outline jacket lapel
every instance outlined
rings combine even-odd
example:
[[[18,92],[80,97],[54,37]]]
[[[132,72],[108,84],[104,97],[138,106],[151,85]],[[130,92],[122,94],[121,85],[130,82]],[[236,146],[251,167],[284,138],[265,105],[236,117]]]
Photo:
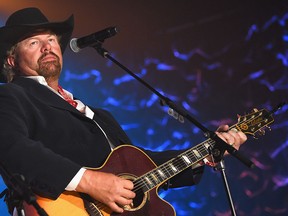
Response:
[[[29,96],[35,98],[42,103],[47,105],[58,109],[62,109],[68,111],[72,113],[77,117],[95,124],[92,120],[84,115],[76,109],[61,97],[57,95],[45,86],[41,85],[36,81],[28,78],[20,77],[13,81],[12,83],[22,87],[24,91],[26,91]],[[129,138],[124,134],[119,134],[119,131],[123,131],[117,123],[112,116],[109,115],[104,111],[100,109],[92,109],[94,113],[94,119],[102,128],[112,143],[116,146],[122,143],[126,143],[126,144],[130,143]],[[114,127],[117,126],[117,128]]]
[[[44,86],[40,84],[36,81],[28,78],[20,77],[13,81],[13,83],[22,87],[30,96],[35,98],[43,103],[56,108],[61,109],[67,110],[76,114],[79,115],[83,116],[84,115],[72,106],[66,101],[58,95],[57,95],[45,86]]]

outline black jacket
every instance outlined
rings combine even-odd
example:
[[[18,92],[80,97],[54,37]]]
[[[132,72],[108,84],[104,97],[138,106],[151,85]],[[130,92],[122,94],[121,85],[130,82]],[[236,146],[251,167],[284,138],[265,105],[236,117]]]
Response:
[[[28,78],[18,78],[11,83],[0,85],[0,161],[12,174],[20,174],[24,176],[32,187],[33,191],[39,195],[55,199],[61,194],[67,185],[81,167],[100,167],[107,157],[110,152],[110,148],[106,138],[94,121],[86,117],[64,100],[46,87]],[[130,140],[110,113],[101,109],[92,109],[95,112],[94,119],[101,126],[115,146],[123,144],[131,144]],[[172,186],[180,186],[196,184],[203,170],[201,167],[196,172],[189,169],[171,180]],[[179,154],[181,151],[171,151],[159,152],[145,151],[152,159],[158,165]]]

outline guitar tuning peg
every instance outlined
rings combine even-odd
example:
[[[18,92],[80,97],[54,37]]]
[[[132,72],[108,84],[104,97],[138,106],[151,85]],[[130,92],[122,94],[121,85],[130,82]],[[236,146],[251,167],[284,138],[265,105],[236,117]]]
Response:
[[[237,114],[237,120],[239,123],[241,119],[241,115],[239,114]]]
[[[259,110],[257,108],[253,108],[253,111],[256,112]]]
[[[253,139],[257,139],[256,140],[259,138],[253,135]]]
[[[258,133],[261,135],[265,135],[266,131],[263,129],[259,129]]]
[[[266,127],[270,132],[272,130],[270,126],[266,126]]]

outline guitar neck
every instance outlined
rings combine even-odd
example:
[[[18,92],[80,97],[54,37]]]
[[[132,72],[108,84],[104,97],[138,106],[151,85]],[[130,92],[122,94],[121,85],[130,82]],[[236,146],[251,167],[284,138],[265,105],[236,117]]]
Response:
[[[207,140],[201,143],[194,147],[187,150],[181,154],[143,175],[134,180],[134,184],[137,191],[140,187],[144,193],[163,183],[184,170],[202,160],[210,154],[210,149],[215,145],[215,141],[211,139],[207,139]],[[264,109],[260,110],[254,109],[253,112],[244,116],[238,116],[238,123],[230,127],[229,130],[234,129],[237,131],[241,131],[246,134],[255,136],[256,131],[263,135],[265,131],[263,129],[273,122],[272,112],[268,112],[268,111]]]
[[[147,173],[141,176],[134,180],[134,184],[138,190],[141,186],[141,188],[144,193],[163,183],[181,172],[202,160],[209,155],[209,147],[215,143],[212,139],[208,139],[194,147],[187,150],[181,154],[174,158],[168,161]]]

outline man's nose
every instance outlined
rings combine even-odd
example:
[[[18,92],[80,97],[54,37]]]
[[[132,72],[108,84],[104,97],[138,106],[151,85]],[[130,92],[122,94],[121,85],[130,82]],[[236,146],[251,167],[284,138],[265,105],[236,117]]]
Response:
[[[47,41],[42,41],[41,53],[42,52],[47,52],[51,51],[51,44]]]

